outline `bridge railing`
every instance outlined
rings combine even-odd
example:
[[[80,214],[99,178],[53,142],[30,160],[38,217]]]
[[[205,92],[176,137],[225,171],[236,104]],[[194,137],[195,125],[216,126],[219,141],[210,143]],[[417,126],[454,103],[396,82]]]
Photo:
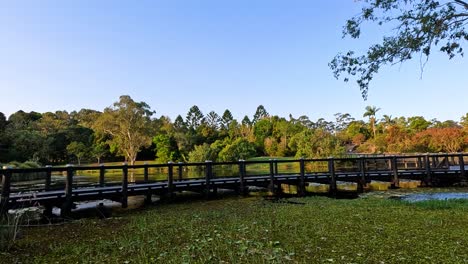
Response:
[[[0,169],[1,181],[6,183],[0,187],[3,194],[7,184],[10,192],[37,192],[55,190],[63,190],[70,187],[75,188],[118,186],[126,180],[129,184],[163,182],[168,181],[171,173],[173,182],[186,180],[205,179],[210,166],[211,179],[235,177],[269,177],[273,172],[273,176],[282,175],[326,175],[331,178],[330,163],[330,158],[322,159],[269,160],[234,162],[171,163],[167,164],[122,165],[116,166],[77,166],[55,167],[47,166],[43,168],[25,169]],[[460,153],[439,153],[437,154],[345,158],[332,159],[335,174],[349,173],[378,172],[419,171],[428,174],[445,170],[460,171],[464,176],[468,165],[468,154]],[[41,175],[33,180],[27,175]],[[27,180],[21,180],[22,175]]]

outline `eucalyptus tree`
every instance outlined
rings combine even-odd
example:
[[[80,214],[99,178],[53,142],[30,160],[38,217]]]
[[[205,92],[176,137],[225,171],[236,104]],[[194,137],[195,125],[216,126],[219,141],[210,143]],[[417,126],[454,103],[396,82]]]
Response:
[[[144,147],[149,147],[152,141],[153,129],[151,122],[151,117],[155,112],[151,110],[149,105],[144,102],[135,102],[129,95],[120,96],[119,101],[114,103],[113,106],[106,108],[103,113],[94,124],[94,129],[110,135],[108,142],[111,147],[116,149],[118,154],[125,156],[126,160],[131,162],[132,166],[135,162],[139,151]]]
[[[421,60],[421,72],[431,53],[435,50],[446,54],[450,59],[457,55],[463,56],[463,46],[468,39],[468,1],[459,0],[367,0],[365,1],[356,1],[364,5],[360,14],[348,20],[343,30],[343,37],[349,36],[354,39],[360,38],[362,25],[367,22],[394,28],[392,33],[383,37],[381,43],[371,45],[365,54],[359,56],[353,51],[337,54],[329,64],[336,78],[340,78],[342,74],[346,82],[354,76],[364,99],[367,98],[369,83],[378,72],[382,66],[400,64],[415,57]]]

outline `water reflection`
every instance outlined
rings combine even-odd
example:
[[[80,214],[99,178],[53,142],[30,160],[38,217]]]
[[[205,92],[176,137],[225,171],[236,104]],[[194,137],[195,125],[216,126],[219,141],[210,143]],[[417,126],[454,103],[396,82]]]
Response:
[[[447,192],[445,193],[426,193],[412,194],[401,197],[402,200],[412,202],[417,202],[431,200],[439,200],[460,199],[468,199],[468,193],[462,193],[464,192],[458,193],[454,193]]]

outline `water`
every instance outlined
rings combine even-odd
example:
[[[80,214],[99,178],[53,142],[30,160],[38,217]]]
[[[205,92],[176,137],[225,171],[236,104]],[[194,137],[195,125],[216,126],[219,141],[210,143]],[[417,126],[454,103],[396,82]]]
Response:
[[[468,199],[468,193],[464,192],[454,193],[456,192],[443,192],[439,193],[422,193],[406,195],[400,198],[403,199],[401,200],[412,202],[416,202],[432,200],[439,200],[460,199]]]

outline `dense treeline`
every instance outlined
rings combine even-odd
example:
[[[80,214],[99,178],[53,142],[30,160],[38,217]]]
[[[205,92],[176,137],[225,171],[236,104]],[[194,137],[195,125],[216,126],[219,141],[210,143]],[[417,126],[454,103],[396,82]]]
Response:
[[[44,164],[61,164],[70,162],[126,160],[133,163],[138,158],[143,160],[154,159],[162,163],[170,161],[198,162],[207,160],[220,161],[231,161],[258,156],[328,157],[351,153],[390,153],[459,152],[468,150],[468,114],[461,118],[460,122],[449,120],[442,122],[435,120],[428,120],[420,116],[393,118],[387,115],[377,118],[380,108],[367,106],[363,115],[367,120],[358,120],[347,114],[337,113],[335,121],[318,120],[314,122],[304,115],[296,118],[291,115],[287,118],[270,115],[264,107],[260,105],[252,117],[245,116],[241,121],[235,119],[230,111],[226,110],[220,115],[213,111],[205,115],[197,106],[191,107],[185,117],[180,115],[173,121],[165,116],[155,118],[154,113],[146,103],[133,101],[129,96],[121,96],[119,101],[102,112],[88,109],[70,112],[62,111],[42,113],[18,111],[7,118],[0,112],[0,162],[25,161],[35,161]]]

